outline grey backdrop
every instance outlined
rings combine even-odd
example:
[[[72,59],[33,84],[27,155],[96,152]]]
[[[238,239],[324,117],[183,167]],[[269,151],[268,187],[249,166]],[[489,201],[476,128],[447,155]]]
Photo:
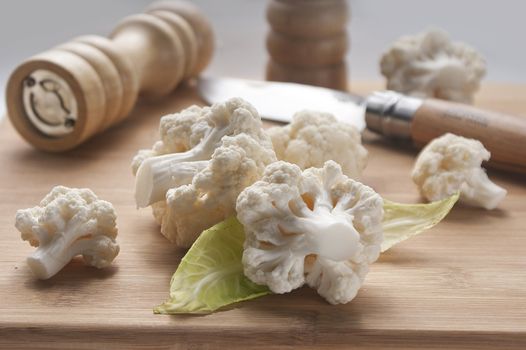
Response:
[[[488,80],[521,83],[526,83],[526,42],[524,38],[526,31],[526,1],[518,0],[487,1],[483,0],[442,0],[438,1],[408,0],[349,0],[352,11],[352,19],[349,26],[351,38],[351,50],[348,58],[351,68],[351,79],[379,79],[378,60],[383,50],[400,35],[414,33],[431,26],[440,27],[450,32],[453,38],[466,42],[479,49],[488,60]],[[1,0],[0,5],[0,91],[4,94],[5,83],[10,71],[23,59],[81,34],[107,34],[118,20],[127,15],[141,11],[151,1],[143,0],[85,0]],[[193,0],[212,19],[217,35],[217,49],[213,62],[207,70],[208,74],[258,78],[263,78],[266,56],[264,38],[267,27],[264,16],[266,0]],[[0,115],[4,110],[4,96],[0,100]]]

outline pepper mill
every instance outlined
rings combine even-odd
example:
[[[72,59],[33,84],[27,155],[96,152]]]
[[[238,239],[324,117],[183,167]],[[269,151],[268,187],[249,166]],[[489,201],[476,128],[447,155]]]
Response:
[[[320,86],[343,90],[347,90],[347,73],[345,61],[345,56],[348,46],[348,39],[346,31],[346,26],[348,18],[348,8],[345,0],[271,0],[267,9],[267,20],[272,28],[268,34],[266,44],[270,57],[266,72],[267,80],[295,82]]]
[[[157,98],[166,95],[175,89],[181,81],[198,75],[207,65],[213,53],[213,34],[209,22],[194,5],[181,1],[163,1],[152,4],[145,13],[129,16],[119,23],[108,38],[97,36],[83,36],[27,59],[12,73],[7,84],[6,99],[9,118],[16,129],[29,143],[41,150],[56,152],[72,149],[96,134],[125,119],[135,104],[138,97]]]

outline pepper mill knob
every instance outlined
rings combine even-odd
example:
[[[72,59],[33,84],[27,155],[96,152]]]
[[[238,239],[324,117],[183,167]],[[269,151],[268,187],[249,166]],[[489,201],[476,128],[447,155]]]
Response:
[[[93,35],[80,37],[30,58],[17,67],[8,80],[6,93],[8,116],[19,133],[35,147],[47,151],[58,152],[72,149],[96,134],[125,119],[135,104],[139,95],[146,98],[158,98],[171,92],[184,80],[198,75],[209,64],[213,51],[213,33],[209,22],[194,5],[181,1],[163,1],[151,5],[145,13],[129,16],[119,23],[108,38]]]
[[[347,89],[347,73],[345,61],[345,57],[348,47],[348,39],[346,31],[346,26],[348,18],[348,8],[345,0],[272,0],[269,4],[267,10],[267,20],[270,25],[271,29],[267,36],[267,47],[270,57],[267,67],[267,80],[296,82],[344,90]]]

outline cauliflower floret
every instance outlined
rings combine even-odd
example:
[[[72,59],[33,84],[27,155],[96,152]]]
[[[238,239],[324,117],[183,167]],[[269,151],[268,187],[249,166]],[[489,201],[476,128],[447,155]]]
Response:
[[[221,143],[221,139],[225,136],[233,136],[243,133],[252,137],[264,147],[271,148],[271,141],[262,129],[261,120],[256,110],[247,102],[238,98],[234,98],[222,103],[217,103],[210,107],[202,107],[193,106],[178,113],[161,118],[160,127],[161,140],[155,143],[152,150],[141,150],[132,161],[132,168],[136,176],[136,202],[139,207],[144,207],[165,199],[166,192],[171,188],[190,183],[192,179],[197,173],[205,168],[214,151]]]
[[[139,208],[151,205],[154,217],[161,226],[161,232],[171,241],[182,247],[189,247],[203,230],[234,214],[235,201],[240,191],[255,181],[261,176],[266,165],[277,160],[269,136],[263,131],[261,120],[256,110],[248,103],[237,97],[226,102],[203,108],[194,106],[174,115],[161,118],[161,140],[154,144],[153,149],[141,151],[134,159],[132,168],[137,170],[135,197]]]
[[[448,133],[430,142],[420,153],[413,168],[412,179],[419,189],[423,197],[430,201],[438,201],[460,191],[460,201],[470,205],[481,207],[489,210],[495,208],[505,196],[507,191],[490,181],[485,171],[481,167],[482,161],[488,161],[491,155],[478,140],[469,139]]]
[[[383,199],[370,188],[345,176],[337,163],[328,160],[322,168],[311,168],[303,171],[296,165],[280,161],[268,166],[262,179],[244,190],[238,197],[236,207],[238,220],[244,225],[246,237],[243,256],[244,274],[255,283],[266,285],[275,293],[285,293],[300,287],[306,283],[332,304],[347,303],[355,297],[368,271],[368,266],[378,258],[383,238],[381,222],[383,215]]]
[[[233,137],[227,136],[223,137],[221,146],[216,149],[206,167],[195,175],[189,184],[179,186],[169,190],[166,196],[166,205],[156,205],[157,216],[161,224],[161,232],[171,241],[182,247],[188,247],[192,244],[202,231],[235,214],[235,205],[238,194],[245,188],[259,179],[262,175],[266,166],[277,160],[271,148],[264,147],[248,135],[241,134]]]
[[[159,132],[161,140],[155,142],[151,149],[140,150],[136,156],[132,159],[132,171],[135,176],[139,167],[146,159],[164,154],[185,152],[196,146],[206,134],[207,130],[214,126],[207,117],[212,109],[209,107],[201,107],[193,105],[178,113],[168,115],[164,116],[160,119]]]
[[[278,159],[297,164],[302,170],[311,167],[322,167],[326,161],[332,160],[340,164],[345,174],[352,178],[359,178],[366,165],[367,157],[367,150],[362,146],[360,134],[356,128],[350,124],[338,121],[332,114],[306,110],[296,113],[293,117],[291,124],[281,127],[274,127],[267,130],[271,138]]]
[[[466,103],[472,103],[474,93],[478,90],[480,81],[486,72],[486,64],[481,55],[468,45],[458,42],[451,42],[447,33],[441,30],[434,29],[414,36],[405,36],[398,39],[382,57],[380,63],[381,73],[387,78],[387,89],[418,97],[431,97]]]
[[[99,268],[108,267],[120,251],[115,239],[117,235],[116,216],[113,206],[108,202],[101,200],[89,189],[73,189],[62,186],[57,186],[35,207],[17,211],[15,225],[20,232],[23,240],[27,240],[32,246],[39,247],[27,260],[28,265],[36,276],[41,279],[50,278],[58,272],[75,256],[82,255],[86,264]]]

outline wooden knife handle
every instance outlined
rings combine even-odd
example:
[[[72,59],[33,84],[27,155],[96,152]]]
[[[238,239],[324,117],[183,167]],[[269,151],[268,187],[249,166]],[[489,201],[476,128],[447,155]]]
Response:
[[[491,152],[490,166],[497,168],[526,174],[526,117],[514,116],[480,109],[463,104],[433,99],[426,99],[416,111],[411,124],[411,136],[417,146],[423,146],[433,139],[448,132],[481,141],[486,148]]]
[[[122,20],[108,38],[97,36],[84,36],[30,58],[15,69],[8,82],[6,95],[9,118],[19,133],[35,147],[46,151],[59,152],[74,148],[89,138],[126,118],[139,96],[153,98],[164,96],[174,90],[183,80],[198,75],[209,63],[213,50],[213,34],[209,22],[193,4],[182,1],[162,1],[152,5],[142,14],[133,15]]]

